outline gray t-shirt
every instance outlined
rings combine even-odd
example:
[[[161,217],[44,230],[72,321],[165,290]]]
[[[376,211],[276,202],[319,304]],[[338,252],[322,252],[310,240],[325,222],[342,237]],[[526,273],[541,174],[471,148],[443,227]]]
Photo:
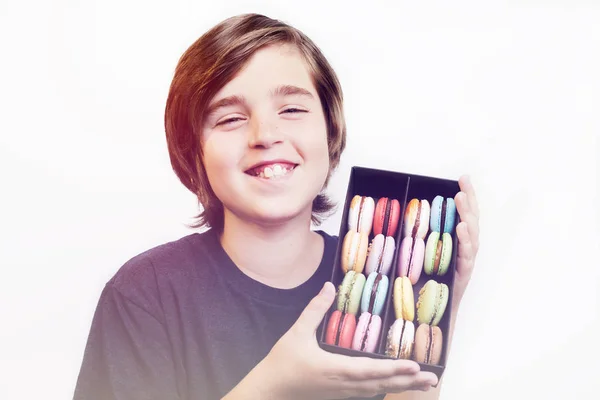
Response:
[[[149,399],[206,400],[219,399],[231,390],[270,350],[275,343],[295,322],[311,299],[319,293],[325,281],[330,280],[338,238],[318,230],[325,240],[325,250],[318,270],[304,284],[289,290],[273,288],[252,279],[240,271],[225,252],[213,230],[195,233],[145,251],[126,262],[104,288],[95,312],[74,396],[74,400]]]

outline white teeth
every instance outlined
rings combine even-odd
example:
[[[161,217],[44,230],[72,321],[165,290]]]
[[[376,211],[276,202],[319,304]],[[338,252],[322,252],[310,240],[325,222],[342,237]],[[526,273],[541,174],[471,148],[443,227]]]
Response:
[[[285,176],[295,168],[286,165],[275,164],[265,168],[259,172],[256,173],[256,177],[257,176],[264,179],[277,179],[281,177]]]

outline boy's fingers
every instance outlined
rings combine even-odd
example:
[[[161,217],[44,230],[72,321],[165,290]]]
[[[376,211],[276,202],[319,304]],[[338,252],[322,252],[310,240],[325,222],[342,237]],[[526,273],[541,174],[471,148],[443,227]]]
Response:
[[[420,371],[419,365],[415,361],[400,359],[395,360],[389,359],[377,359],[366,357],[352,357],[348,356],[334,355],[331,359],[330,365],[333,371],[337,371],[340,377],[349,380],[363,380],[384,379],[395,376],[404,375],[412,376]]]
[[[321,323],[325,315],[329,309],[335,298],[335,288],[331,282],[326,282],[318,295],[313,298],[303,311],[295,323],[293,328],[302,334],[313,335],[316,331]]]

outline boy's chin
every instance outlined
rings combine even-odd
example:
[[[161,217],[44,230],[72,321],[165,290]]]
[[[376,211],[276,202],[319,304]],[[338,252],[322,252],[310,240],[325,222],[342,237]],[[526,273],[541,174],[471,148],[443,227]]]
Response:
[[[265,226],[279,226],[287,224],[294,221],[299,221],[304,218],[305,213],[301,212],[275,213],[272,210],[271,212],[260,214],[256,216],[255,221],[259,224]],[[308,219],[311,218],[309,214]]]
[[[274,207],[265,209],[257,210],[253,213],[252,218],[257,224],[265,226],[279,226],[296,221],[300,222],[305,219],[309,221],[311,217],[311,208],[291,207],[288,204],[288,207],[278,209]]]
[[[301,200],[296,197],[285,200],[281,199],[270,201],[263,199],[259,201],[249,201],[248,197],[243,205],[239,204],[234,208],[229,208],[232,217],[236,219],[241,223],[247,223],[267,227],[279,227],[286,224],[298,222],[301,226],[304,222],[310,224],[312,209],[312,201],[305,199]]]

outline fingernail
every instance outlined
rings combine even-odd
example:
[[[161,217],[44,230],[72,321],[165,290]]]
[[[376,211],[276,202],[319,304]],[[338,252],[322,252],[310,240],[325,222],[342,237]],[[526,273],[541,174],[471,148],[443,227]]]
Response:
[[[417,373],[420,371],[420,367],[418,363],[412,361],[411,360],[407,367],[406,365],[406,360],[401,359],[397,361],[399,365],[402,364],[404,370],[408,373]]]
[[[430,385],[433,386],[437,384],[438,380],[437,376],[436,375],[432,373],[428,373],[427,375],[428,375],[426,380],[425,383]]]
[[[320,292],[319,291],[319,295],[321,295],[327,292],[328,290],[329,292],[329,282],[325,282]]]

